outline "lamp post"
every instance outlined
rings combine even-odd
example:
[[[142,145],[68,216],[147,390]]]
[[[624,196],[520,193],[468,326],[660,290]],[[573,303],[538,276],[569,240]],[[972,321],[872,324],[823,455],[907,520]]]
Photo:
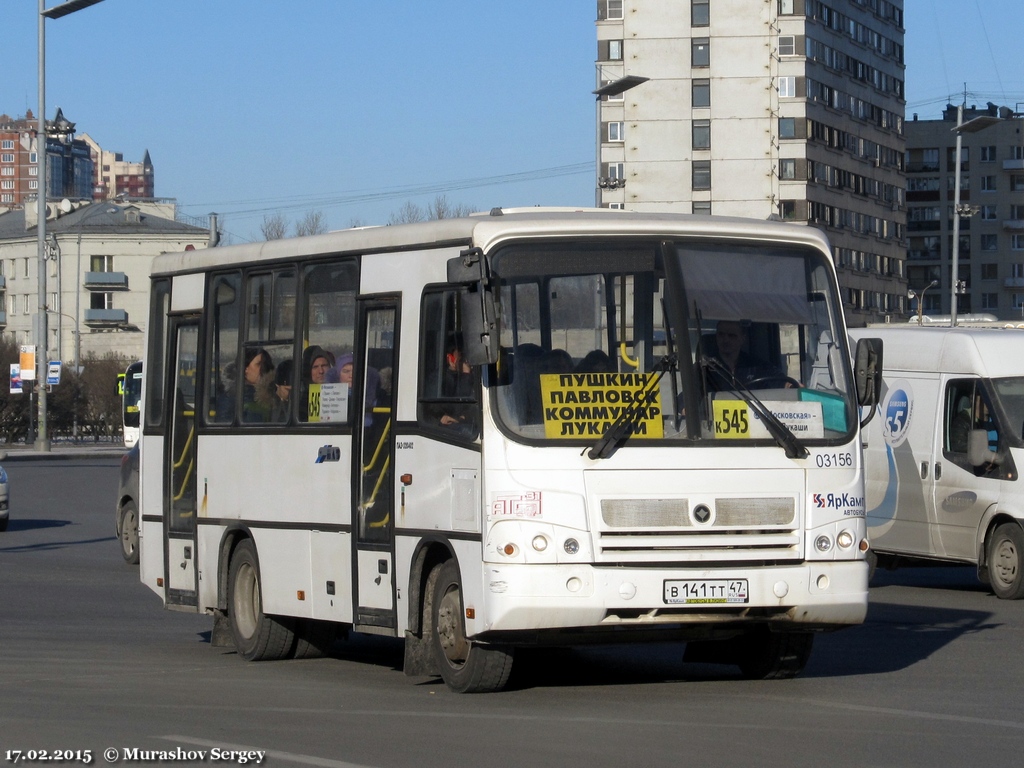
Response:
[[[603,186],[609,186],[607,181],[602,186],[601,167],[601,150],[602,142],[600,104],[602,97],[619,95],[649,80],[649,78],[633,75],[628,75],[610,82],[604,85],[601,84],[601,66],[597,65],[597,88],[592,92],[595,96],[596,149],[595,188],[595,207],[601,208],[601,191]],[[625,183],[622,179],[615,187],[621,186]]]
[[[951,249],[951,296],[950,319],[951,328],[957,325],[957,298],[960,286],[959,275],[959,237],[961,217],[972,213],[970,207],[961,205],[961,167],[962,137],[963,133],[973,133],[983,130],[1000,121],[999,117],[988,115],[979,116],[963,123],[963,102],[957,108],[957,124],[954,130],[956,134],[955,147],[955,168],[952,242]]]
[[[937,286],[939,281],[933,279],[929,284],[922,289],[919,296],[910,288],[907,293],[909,300],[917,297],[918,301],[917,313],[919,326],[923,325],[923,300],[925,293],[928,289]]]
[[[45,84],[45,22],[46,18],[57,19],[98,3],[103,0],[70,0],[46,10],[45,0],[38,0],[38,86],[39,108],[36,144],[38,175],[37,208],[38,314],[35,329],[36,353],[36,384],[38,391],[37,405],[38,409],[37,430],[35,445],[37,451],[49,452],[50,448],[47,419],[47,401],[45,384],[48,366],[48,335],[46,281],[46,204],[47,194],[46,157],[47,153]]]

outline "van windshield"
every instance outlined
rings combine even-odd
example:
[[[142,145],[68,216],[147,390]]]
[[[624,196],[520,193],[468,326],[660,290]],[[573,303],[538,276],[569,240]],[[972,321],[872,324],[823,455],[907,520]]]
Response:
[[[994,392],[995,406],[999,420],[1003,427],[1002,431],[1014,447],[1024,447],[1024,377],[1007,377],[992,379],[992,388]]]
[[[498,280],[501,359],[497,381],[490,382],[498,421],[512,435],[529,440],[595,442],[626,410],[628,439],[648,444],[729,440],[780,442],[778,427],[766,426],[758,401],[800,442],[847,440],[856,424],[848,359],[834,280],[826,256],[808,247],[678,241],[633,241],[610,244],[606,241],[506,246],[491,261]]]

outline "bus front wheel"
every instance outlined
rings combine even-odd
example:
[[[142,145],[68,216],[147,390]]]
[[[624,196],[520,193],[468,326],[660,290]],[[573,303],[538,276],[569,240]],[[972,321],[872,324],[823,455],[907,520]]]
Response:
[[[458,693],[490,692],[502,689],[507,682],[512,667],[513,649],[476,643],[466,637],[460,579],[455,561],[449,560],[437,567],[436,578],[432,578],[431,611],[432,617],[431,638],[432,652],[443,680],[450,689]]]
[[[987,565],[990,586],[996,596],[1002,599],[1018,599],[1024,596],[1024,532],[1017,523],[1004,523],[996,528],[988,542]]]
[[[228,597],[230,626],[236,649],[240,656],[249,661],[270,660],[285,658],[291,653],[295,643],[295,637],[291,628],[275,617],[265,615],[262,610],[260,578],[255,546],[250,539],[239,543],[232,555],[229,568]]]

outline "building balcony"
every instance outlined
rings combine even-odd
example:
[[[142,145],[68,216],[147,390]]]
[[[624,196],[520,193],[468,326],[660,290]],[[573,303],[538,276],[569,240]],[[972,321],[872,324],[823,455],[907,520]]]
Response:
[[[1009,290],[1018,290],[1024,287],[1024,277],[1009,277],[1003,279],[1003,288]]]
[[[128,314],[126,310],[120,309],[84,309],[84,324],[89,327],[94,328],[111,328],[125,326],[128,322]]]
[[[6,328],[7,323],[6,312],[1,310],[0,311],[0,329]]]
[[[1003,220],[1002,225],[1003,229],[1009,231],[1024,231],[1024,220],[1020,219],[1012,219],[1008,220]]]
[[[1012,171],[1024,170],[1024,159],[1007,159],[1003,161],[1002,166],[1003,170]]]
[[[123,272],[94,272],[90,271],[85,273],[84,286],[87,290],[107,292],[114,291],[127,291],[129,288],[127,275]]]
[[[0,275],[0,290],[5,290],[6,288],[6,277],[2,275]]]

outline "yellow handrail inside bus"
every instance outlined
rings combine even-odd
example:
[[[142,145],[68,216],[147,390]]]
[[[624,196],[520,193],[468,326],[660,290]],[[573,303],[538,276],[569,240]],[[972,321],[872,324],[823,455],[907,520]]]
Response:
[[[363,471],[368,472],[373,469],[382,451],[388,437],[391,425],[391,419],[389,419],[384,429],[369,463],[363,466]],[[389,412],[389,409],[384,409],[384,412]]]
[[[627,343],[624,341],[620,343],[620,350],[619,350],[621,359],[628,365],[635,369],[638,368],[640,363],[639,358],[635,359],[629,357],[627,353]]]

